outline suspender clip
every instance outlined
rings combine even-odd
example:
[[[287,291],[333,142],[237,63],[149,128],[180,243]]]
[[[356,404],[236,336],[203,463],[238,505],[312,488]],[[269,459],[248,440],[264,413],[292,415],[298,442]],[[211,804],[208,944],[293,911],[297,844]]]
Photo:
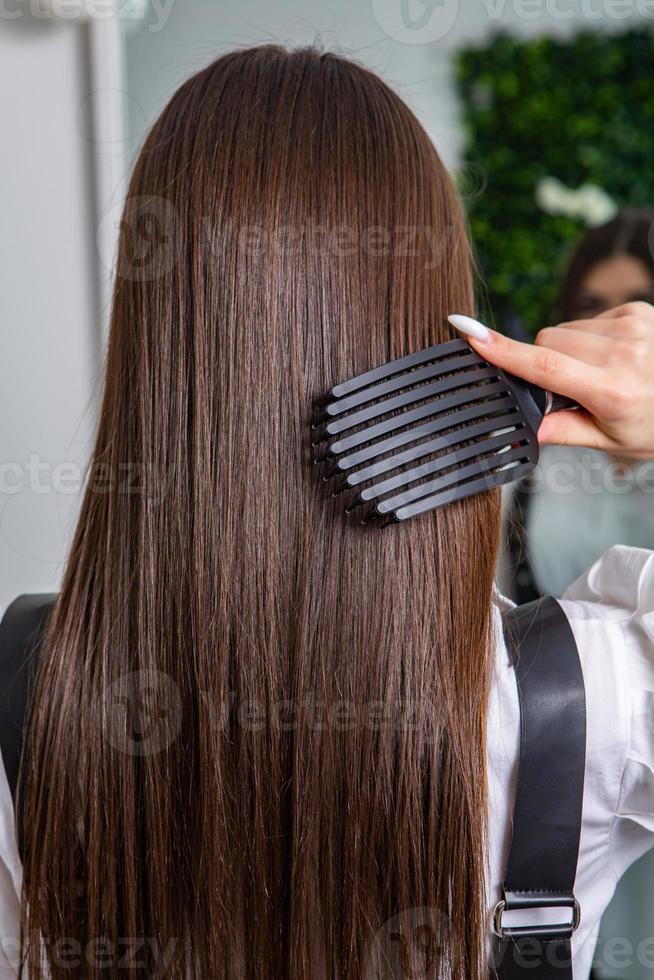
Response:
[[[493,930],[496,936],[502,940],[526,937],[543,938],[569,938],[579,927],[581,919],[580,904],[573,894],[537,895],[529,898],[529,893],[520,894],[516,902],[516,894],[512,892],[509,898],[505,892],[505,898],[499,901],[495,907],[493,915]],[[532,909],[567,908],[572,910],[571,922],[550,924],[525,924],[503,927],[502,918],[505,911],[527,910]]]

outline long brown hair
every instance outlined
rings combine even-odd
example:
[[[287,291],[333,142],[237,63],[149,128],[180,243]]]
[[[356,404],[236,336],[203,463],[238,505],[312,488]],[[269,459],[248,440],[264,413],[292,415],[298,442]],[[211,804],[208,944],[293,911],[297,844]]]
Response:
[[[407,106],[372,73],[334,54],[270,47],[238,51],[222,57],[182,85],[155,124],[136,162],[123,220],[103,402],[87,492],[39,668],[23,776],[25,835],[23,931],[30,978],[40,977],[42,954],[53,976],[251,978],[480,977],[485,973],[485,723],[491,656],[489,614],[499,518],[498,494],[483,494],[402,526],[379,530],[348,520],[311,460],[309,425],[316,401],[338,380],[448,336],[447,312],[473,312],[468,242],[456,193],[433,147]]]

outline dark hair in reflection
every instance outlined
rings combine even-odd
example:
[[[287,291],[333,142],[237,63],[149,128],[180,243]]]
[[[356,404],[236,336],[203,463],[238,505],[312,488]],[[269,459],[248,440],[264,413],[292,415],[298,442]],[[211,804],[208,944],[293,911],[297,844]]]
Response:
[[[123,219],[104,392],[92,473],[38,673],[23,780],[25,839],[23,923],[31,980],[41,977],[41,937],[53,980],[163,975],[152,950],[167,951],[166,980],[327,980],[417,975],[475,980],[485,977],[486,714],[492,659],[490,608],[501,502],[497,491],[470,498],[402,527],[381,531],[347,521],[311,465],[309,426],[315,403],[338,380],[449,337],[448,312],[474,313],[468,243],[457,193],[429,139],[405,104],[375,75],[336,55],[270,46],[230,53],[184,83],[155,124],[136,163]],[[57,944],[63,939],[116,944],[148,938],[138,951],[143,974],[104,955],[99,963],[68,964]],[[98,474],[121,474],[138,462],[139,493]],[[143,265],[143,244],[160,247],[159,263]]]
[[[611,221],[587,231],[574,249],[561,285],[558,307],[560,317],[564,322],[584,315],[578,308],[578,297],[584,278],[594,266],[603,261],[619,255],[626,255],[639,260],[651,275],[654,286],[654,209],[625,208]],[[652,297],[642,297],[651,301]]]

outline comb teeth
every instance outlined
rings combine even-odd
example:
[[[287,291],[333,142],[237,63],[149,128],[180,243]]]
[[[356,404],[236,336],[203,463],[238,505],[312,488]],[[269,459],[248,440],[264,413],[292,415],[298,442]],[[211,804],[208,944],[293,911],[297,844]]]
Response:
[[[322,453],[315,461],[328,463],[326,480],[335,479],[334,496],[349,491],[345,513],[357,511],[363,524],[374,518],[386,526],[519,478],[532,470],[538,460],[538,442],[504,373],[486,362],[462,340],[458,339],[408,355],[335,386],[314,431],[314,446]]]

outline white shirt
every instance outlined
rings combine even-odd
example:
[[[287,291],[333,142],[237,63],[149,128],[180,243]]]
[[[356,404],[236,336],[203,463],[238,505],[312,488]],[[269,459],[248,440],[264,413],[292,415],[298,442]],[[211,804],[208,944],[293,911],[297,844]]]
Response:
[[[575,892],[581,907],[581,926],[573,937],[574,979],[587,980],[601,918],[618,880],[630,864],[654,845],[654,551],[618,546],[610,549],[565,593],[562,603],[579,648],[587,699],[587,749],[582,828]],[[519,752],[519,706],[515,677],[502,636],[501,613],[508,602],[496,593],[493,614],[496,656],[488,723],[489,824],[488,880],[489,918],[498,899],[510,841],[511,818]],[[15,980],[21,869],[15,838],[12,802],[4,770],[0,764],[0,980]],[[654,948],[643,953],[654,962]]]
[[[591,966],[601,917],[623,872],[654,845],[654,551],[615,545],[565,592],[561,603],[572,628],[581,659],[586,694],[587,746],[581,841],[574,892],[581,906],[581,925],[572,940],[574,980],[586,980]],[[497,660],[489,708],[488,737],[489,811],[489,919],[499,895],[510,842],[510,828],[519,753],[519,706],[515,678],[501,634],[501,609],[510,603],[498,595],[494,607]],[[635,951],[651,969],[654,964],[654,949],[651,945]],[[561,921],[559,910],[549,920]],[[532,912],[529,921],[537,921]]]

